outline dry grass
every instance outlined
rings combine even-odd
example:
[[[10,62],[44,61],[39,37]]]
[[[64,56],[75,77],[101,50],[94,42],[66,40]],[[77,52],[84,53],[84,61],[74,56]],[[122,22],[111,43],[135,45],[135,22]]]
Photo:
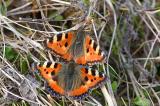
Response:
[[[74,105],[79,106],[83,105],[96,106],[102,106],[106,105],[113,106],[150,106],[154,105],[159,106],[160,104],[160,48],[160,20],[160,2],[157,0],[121,0],[117,1],[103,0],[102,1],[96,0],[83,0],[79,1],[69,0],[61,1],[63,0],[35,0],[31,1],[23,0],[0,0],[0,29],[1,27],[0,45],[0,105],[26,106],[31,105],[31,106],[40,105],[55,106]],[[52,60],[52,56],[44,49],[43,41],[48,37],[54,34],[71,31],[76,31],[86,23],[86,19],[93,20],[88,24],[87,22],[87,30],[97,41],[107,53],[106,63],[102,65],[103,68],[100,67],[100,71],[104,71],[108,77],[107,83],[99,89],[94,90],[89,97],[81,101],[74,101],[67,98],[58,99],[50,97],[45,90],[42,80],[38,81],[32,76],[31,69],[31,63],[36,62],[43,61],[48,59]]]

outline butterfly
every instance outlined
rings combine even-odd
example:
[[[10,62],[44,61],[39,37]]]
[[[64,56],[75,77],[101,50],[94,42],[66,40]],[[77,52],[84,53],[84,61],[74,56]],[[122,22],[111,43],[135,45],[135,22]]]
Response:
[[[37,73],[38,72],[46,82],[45,86],[47,91],[54,97],[59,97],[63,96],[68,97],[75,99],[82,99],[86,97],[87,97],[88,93],[89,92],[95,88],[99,87],[101,85],[106,81],[107,77],[102,73],[97,70],[81,65],[79,65],[74,62],[69,62],[68,64],[64,64],[56,62],[52,62],[46,61],[47,62],[37,63],[34,66],[34,67],[33,71]]]
[[[78,64],[85,65],[91,65],[97,62],[102,62],[105,58],[105,54],[100,48],[100,47],[89,35],[85,34],[84,35],[84,31],[79,31],[76,36],[73,32],[62,33],[52,36],[54,37],[49,37],[45,42],[46,46],[51,50],[51,54],[52,53],[67,61],[71,61],[72,60]]]

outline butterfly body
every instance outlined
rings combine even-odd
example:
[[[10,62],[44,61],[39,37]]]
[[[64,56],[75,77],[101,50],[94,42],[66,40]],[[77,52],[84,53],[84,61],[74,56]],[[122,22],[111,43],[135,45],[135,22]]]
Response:
[[[64,87],[64,89],[66,92],[71,90],[76,89],[76,87],[80,86],[82,81],[81,78],[81,74],[80,76],[81,72],[78,70],[80,70],[80,66],[77,66],[73,63],[69,63],[71,64],[67,64],[63,65],[63,66],[60,72],[59,71],[57,78],[58,76],[58,83],[63,89]]]
[[[78,35],[76,35],[72,32],[64,33],[56,35],[48,39],[46,43],[48,48],[51,49],[52,53],[57,55],[61,58],[67,61],[72,61],[72,60],[78,64],[86,65],[87,64],[91,64],[97,62],[101,62],[103,61],[105,57],[104,53],[97,44],[90,36],[85,34],[81,31],[76,34]]]
[[[73,62],[69,62],[68,64],[64,64],[53,62],[43,62],[45,63],[40,63],[35,66],[35,70],[38,70],[41,76],[45,79],[47,83],[46,87],[49,93],[53,96],[59,97],[64,96],[70,97],[76,99],[81,99],[87,96],[88,92],[94,88],[98,86],[106,80],[106,76],[102,73],[98,72],[99,71],[88,67],[87,67],[79,65]]]

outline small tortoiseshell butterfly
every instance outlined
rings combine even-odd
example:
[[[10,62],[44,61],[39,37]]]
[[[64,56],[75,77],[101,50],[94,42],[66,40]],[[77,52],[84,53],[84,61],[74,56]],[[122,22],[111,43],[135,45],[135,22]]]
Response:
[[[96,62],[102,62],[104,60],[105,56],[104,52],[100,49],[100,47],[90,36],[85,34],[81,31],[76,34],[78,35],[76,35],[72,32],[58,34],[53,36],[53,37],[48,38],[45,43],[46,43],[47,47],[48,48],[52,51],[50,52],[57,55],[61,58],[67,61],[74,60],[77,64],[86,65],[86,64],[90,65]]]
[[[35,73],[36,71],[35,70],[38,70],[38,73],[45,79],[47,83],[46,86],[47,91],[52,95],[50,96],[59,97],[64,96],[69,97],[75,99],[82,99],[87,96],[88,92],[95,88],[99,86],[106,80],[106,76],[102,73],[97,70],[77,64],[73,62],[69,62],[68,64],[63,64],[55,62],[42,62],[44,63],[39,63],[34,66],[35,69],[33,69]]]

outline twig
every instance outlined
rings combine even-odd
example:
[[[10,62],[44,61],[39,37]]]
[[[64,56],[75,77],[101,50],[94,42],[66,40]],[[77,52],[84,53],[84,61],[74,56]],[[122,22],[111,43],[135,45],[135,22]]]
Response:
[[[113,13],[114,17],[114,28],[112,36],[112,40],[111,41],[109,50],[107,58],[107,70],[109,70],[109,68],[108,64],[110,56],[112,49],[112,48],[116,34],[117,24],[117,18],[116,13],[112,4],[110,0],[105,0],[106,2],[110,7]],[[112,96],[112,100],[114,104],[114,106],[117,106],[116,100],[115,100],[111,85],[111,81],[109,80],[107,84],[108,86],[109,92],[110,92]],[[110,80],[109,74],[109,71],[107,71],[107,73]]]

